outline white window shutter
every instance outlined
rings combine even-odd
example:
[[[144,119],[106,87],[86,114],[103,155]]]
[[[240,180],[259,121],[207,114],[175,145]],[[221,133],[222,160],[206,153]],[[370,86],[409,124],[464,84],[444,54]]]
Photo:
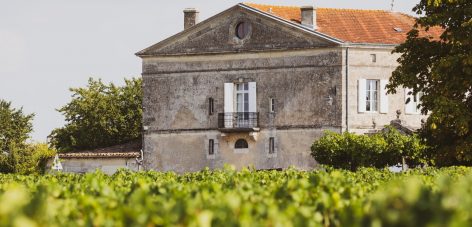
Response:
[[[234,112],[234,84],[232,83],[225,83],[224,86],[224,114],[225,112],[224,118],[224,122],[225,128],[232,128],[233,124],[232,114],[228,114]]]
[[[234,109],[234,84],[232,83],[225,83],[224,86],[224,111],[225,113],[229,113],[234,112],[233,107]]]
[[[250,82],[248,83],[249,89],[249,112],[257,112],[257,97],[256,86],[256,82]]]
[[[388,80],[380,80],[380,90],[379,88],[380,96],[380,113],[388,113],[388,109],[389,105],[387,91],[386,86],[388,82]]]
[[[405,103],[406,103],[409,97],[410,99],[409,103],[405,104],[405,112],[407,114],[412,114],[416,113],[416,103],[414,101],[413,95],[408,94],[413,91],[411,90],[413,89],[405,88]]]
[[[366,112],[366,79],[359,79],[358,82],[358,112],[361,113]]]

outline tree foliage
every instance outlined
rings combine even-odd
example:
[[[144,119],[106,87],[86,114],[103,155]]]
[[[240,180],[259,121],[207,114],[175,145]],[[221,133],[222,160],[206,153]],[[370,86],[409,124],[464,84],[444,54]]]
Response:
[[[382,133],[371,135],[360,135],[348,132],[341,134],[329,131],[326,131],[324,135],[312,145],[312,155],[317,162],[337,168],[355,170],[360,167],[370,167],[383,168],[396,165],[403,162],[403,157],[407,164],[412,167],[424,164],[428,164],[425,151],[426,147],[416,135],[408,136],[402,134],[393,127],[388,127]]]
[[[27,174],[43,172],[47,159],[56,153],[45,144],[31,144],[27,142],[33,129],[32,126],[32,120],[35,114],[24,114],[22,108],[16,109],[12,107],[11,103],[0,99],[0,173],[12,173]]]
[[[22,108],[16,109],[11,106],[11,102],[8,102],[0,99],[0,153],[10,153],[10,148],[14,146],[22,146],[29,137],[29,135],[32,131],[32,120],[35,114],[24,114]]]
[[[108,84],[104,84],[101,80],[96,80],[89,78],[88,85],[84,88],[72,88],[69,90],[73,93],[71,102],[57,110],[65,116],[66,124],[63,128],[54,129],[48,138],[51,145],[61,151],[65,151],[89,149],[104,147],[128,142],[132,140],[140,138],[142,123],[142,96],[141,79],[125,79],[125,86],[117,86],[112,83]]]
[[[9,154],[0,154],[0,173],[8,173],[27,174],[44,173],[48,159],[53,157],[56,153],[56,151],[49,148],[47,144],[43,143],[33,143],[29,144],[24,144],[20,145],[12,144],[9,147]]]
[[[424,114],[431,114],[421,134],[426,140],[435,156],[437,165],[472,164],[472,37],[472,0],[422,0],[413,10],[420,16],[415,26],[408,34],[406,42],[395,48],[394,53],[400,53],[401,57],[397,60],[400,64],[393,73],[388,88],[390,93],[395,93],[397,87],[412,88],[412,94],[423,93],[420,106]],[[429,37],[425,31],[430,31],[439,27],[444,30],[439,38]]]

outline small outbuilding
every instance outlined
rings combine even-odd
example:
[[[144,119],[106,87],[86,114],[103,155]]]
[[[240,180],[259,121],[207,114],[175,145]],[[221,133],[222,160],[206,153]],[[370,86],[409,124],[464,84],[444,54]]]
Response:
[[[141,170],[141,141],[133,141],[133,142],[109,147],[90,150],[60,153],[58,155],[63,168],[62,172],[75,173],[82,173],[93,172],[97,170],[100,170],[107,174],[114,174],[118,169],[123,168],[136,171]],[[53,164],[53,157],[48,162],[48,168],[50,171]]]

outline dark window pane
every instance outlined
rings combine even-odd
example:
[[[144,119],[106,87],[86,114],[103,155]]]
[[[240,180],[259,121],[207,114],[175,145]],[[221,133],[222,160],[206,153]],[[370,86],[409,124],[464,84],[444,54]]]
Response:
[[[243,149],[248,148],[248,144],[246,140],[242,139],[238,139],[235,144],[235,148],[238,149]]]
[[[236,36],[240,39],[244,39],[247,35],[249,31],[249,24],[244,22],[239,23],[236,27]]]
[[[213,155],[214,153],[214,141],[215,140],[211,139],[209,141],[209,155]]]

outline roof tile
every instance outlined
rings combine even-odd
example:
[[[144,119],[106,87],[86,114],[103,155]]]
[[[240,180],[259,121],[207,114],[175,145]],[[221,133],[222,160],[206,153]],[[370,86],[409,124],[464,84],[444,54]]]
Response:
[[[400,44],[406,40],[406,34],[412,29],[415,22],[415,18],[411,16],[402,13],[380,10],[337,9],[329,8],[316,8],[318,31],[327,35],[347,42],[358,43]],[[301,12],[300,7],[290,6],[283,6],[265,5],[250,3],[243,3],[246,5],[264,12],[270,13],[276,16],[289,21],[297,23],[301,23]],[[422,31],[421,36],[431,36],[438,39],[444,29],[438,27],[434,27],[427,31]]]

